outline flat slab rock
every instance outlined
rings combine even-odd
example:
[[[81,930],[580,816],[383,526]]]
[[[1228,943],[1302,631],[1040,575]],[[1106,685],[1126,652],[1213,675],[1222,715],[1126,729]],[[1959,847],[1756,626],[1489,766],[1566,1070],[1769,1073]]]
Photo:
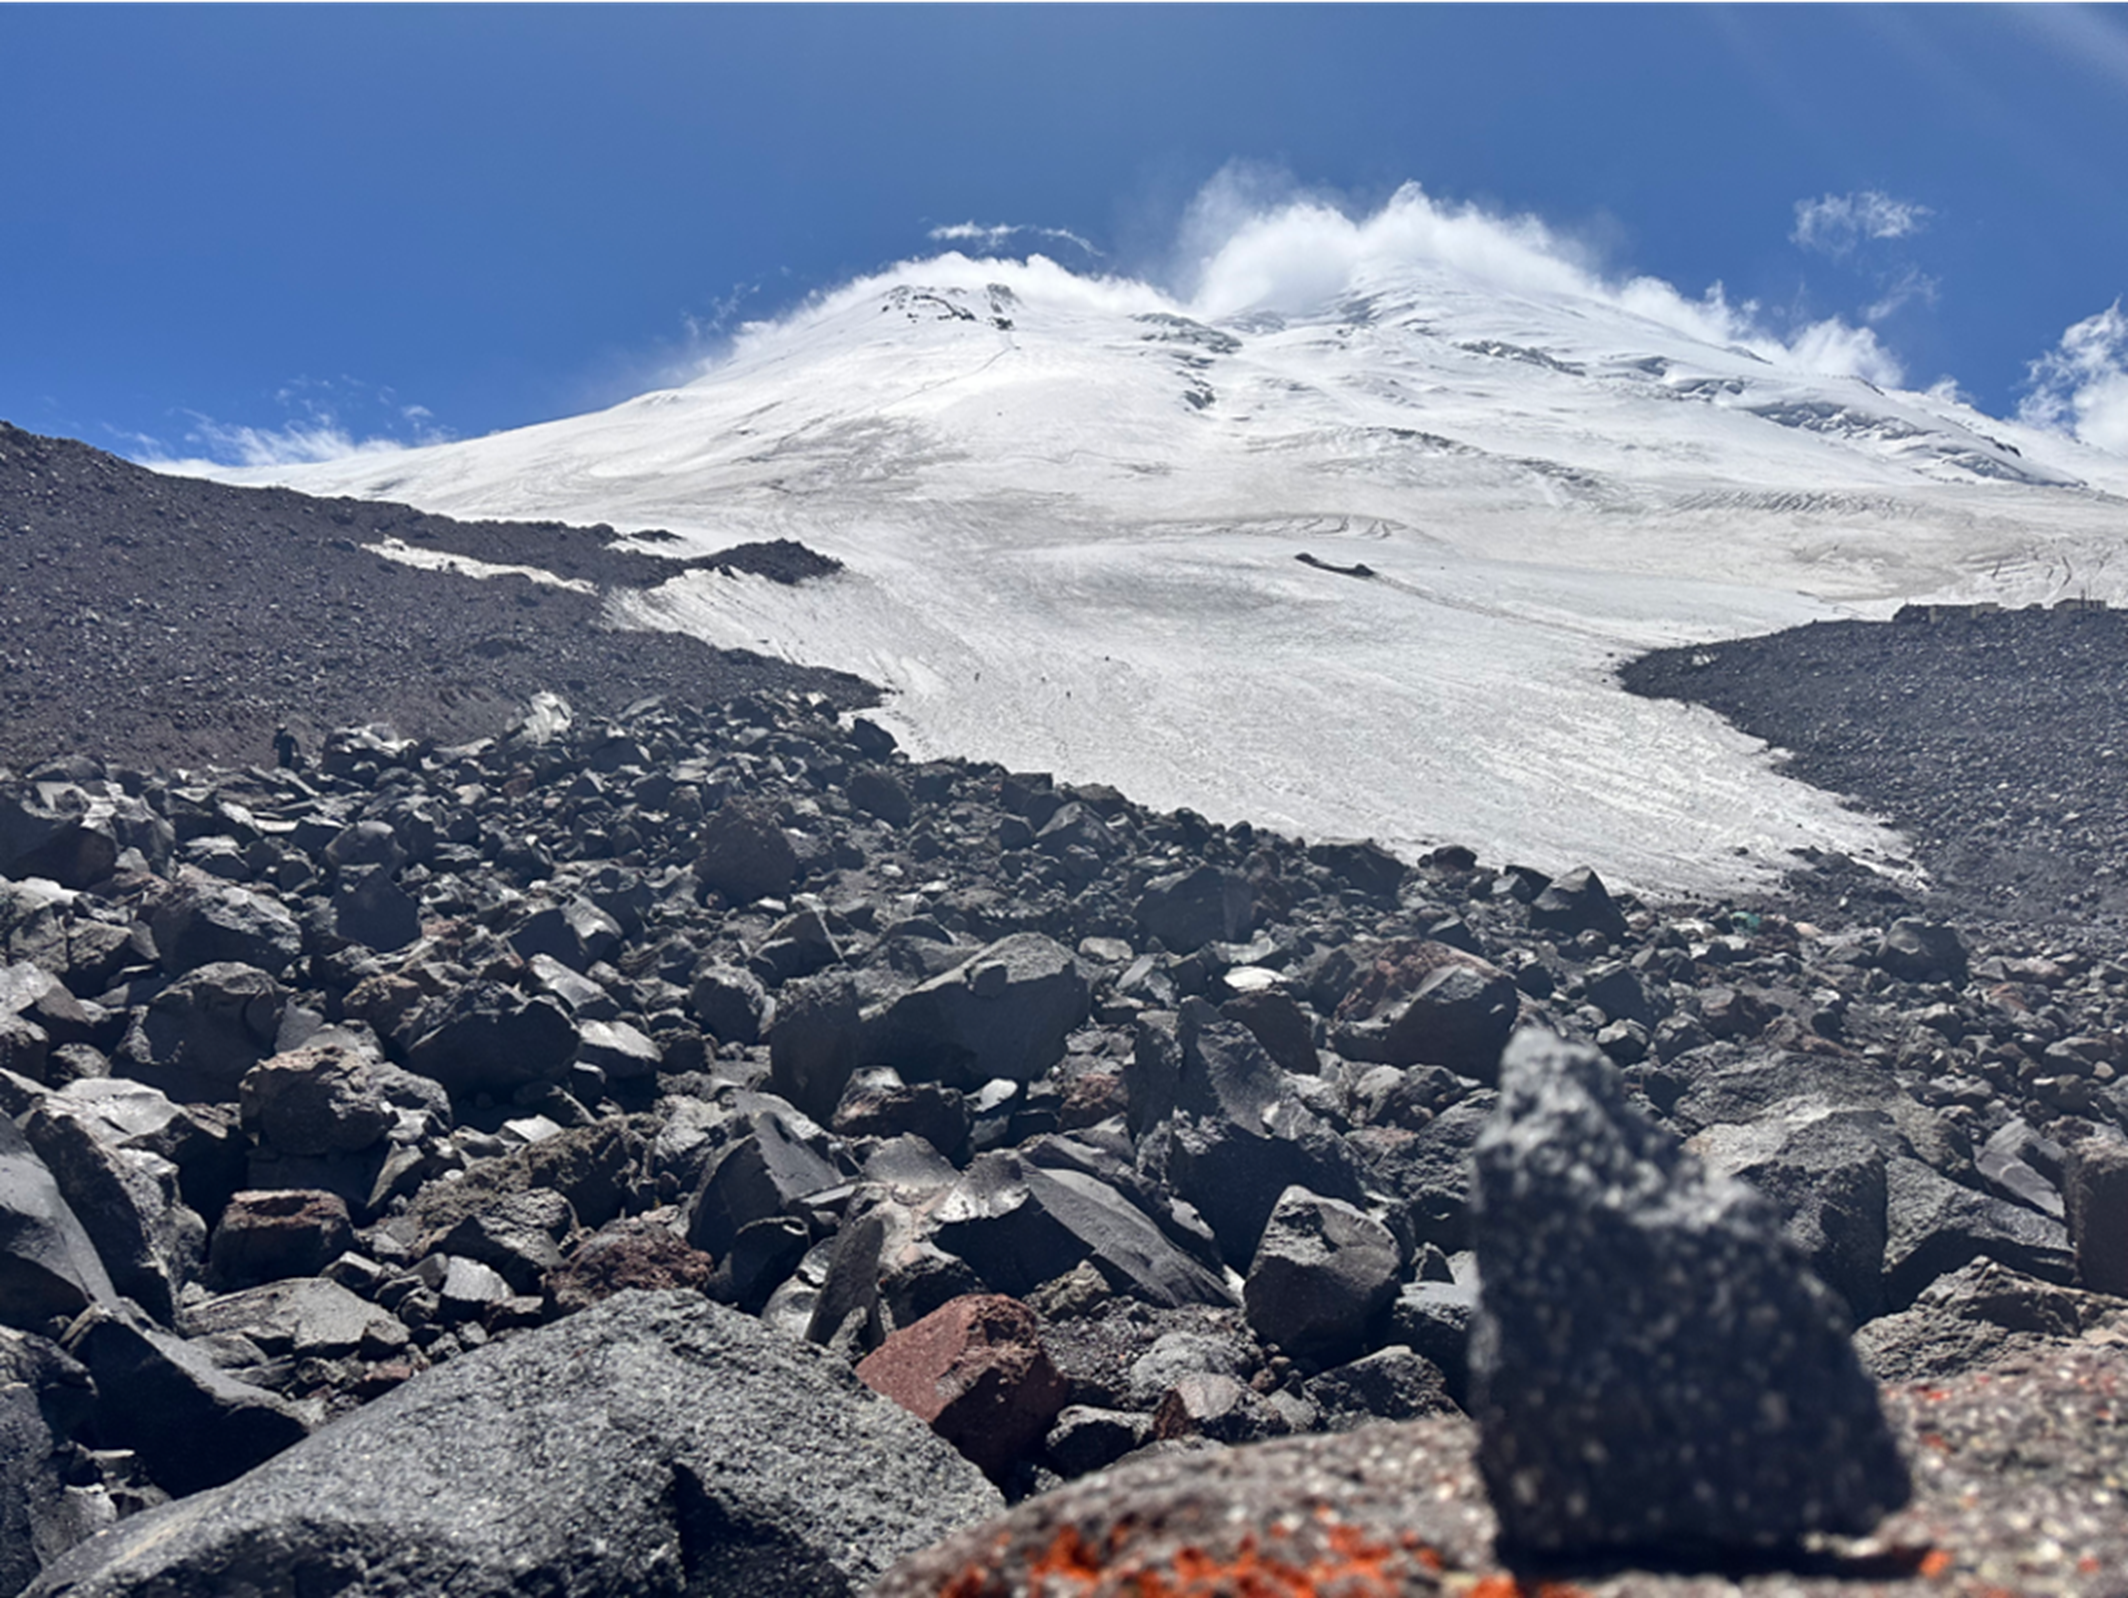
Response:
[[[43,1598],[194,1593],[290,1592],[360,1597],[667,1594],[833,1598],[859,1592],[897,1557],[999,1509],[1003,1500],[968,1462],[901,1408],[861,1387],[838,1360],[690,1292],[624,1293],[574,1317],[427,1372],[231,1483],[130,1519],[58,1560],[28,1591]]]
[[[1655,1569],[1619,1563],[1503,1566],[1492,1553],[1496,1522],[1478,1477],[1473,1426],[1456,1416],[1136,1461],[1039,1497],[902,1562],[872,1590],[872,1598],[1210,1598],[1216,1594],[1409,1598],[1432,1593],[1488,1598],[2119,1598],[2128,1561],[2128,1351],[2089,1343],[2024,1366],[2008,1366],[1938,1385],[1884,1390],[1885,1411],[1913,1467],[1915,1498],[1863,1540],[1826,1538],[1791,1556],[1727,1569]]]

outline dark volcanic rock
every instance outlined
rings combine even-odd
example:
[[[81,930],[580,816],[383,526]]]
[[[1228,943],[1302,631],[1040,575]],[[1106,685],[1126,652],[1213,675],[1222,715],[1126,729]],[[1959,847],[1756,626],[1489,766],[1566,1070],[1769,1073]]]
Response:
[[[456,1098],[485,1093],[508,1095],[519,1089],[560,1080],[578,1048],[578,1031],[561,1005],[549,997],[530,998],[493,982],[474,982],[423,1018],[423,1028],[407,1054],[410,1069],[439,1083]]]
[[[267,972],[248,963],[216,962],[194,968],[160,991],[145,1009],[136,1011],[115,1056],[122,1074],[132,1075],[184,1101],[233,1102],[242,1076],[274,1051],[287,994]]]
[[[2128,1141],[2092,1139],[2075,1146],[2066,1170],[2066,1209],[2078,1280],[2086,1288],[2115,1295],[2128,1295]]]
[[[774,815],[754,805],[734,801],[723,806],[702,829],[695,871],[701,882],[741,904],[785,891],[797,875],[799,857]]]
[[[1151,880],[1139,902],[1136,914],[1147,932],[1175,953],[1187,953],[1209,942],[1237,942],[1246,937],[1254,919],[1253,898],[1247,879],[1236,873],[1207,865]]]
[[[286,1590],[290,1571],[310,1571],[341,1594],[523,1593],[530,1571],[554,1593],[649,1592],[856,1598],[894,1559],[998,1509],[1000,1500],[976,1470],[905,1411],[863,1389],[836,1360],[691,1294],[625,1294],[567,1320],[421,1376],[226,1489],[197,1495],[130,1520],[48,1568],[32,1593],[95,1598],[146,1591]]]
[[[1272,1210],[1246,1279],[1243,1300],[1249,1323],[1262,1339],[1290,1354],[1335,1363],[1358,1354],[1372,1323],[1395,1295],[1402,1262],[1396,1242],[1388,1230],[1351,1205],[1290,1187]]]
[[[239,1381],[219,1370],[198,1346],[151,1325],[131,1307],[98,1308],[75,1322],[62,1345],[91,1372],[97,1389],[96,1432],[105,1446],[137,1450],[160,1484],[181,1495],[225,1483],[302,1439],[312,1427],[275,1394]]]
[[[1476,1232],[1483,1285],[1473,1347],[1473,1410],[1481,1429],[1479,1457],[1507,1545],[1546,1554],[1614,1549],[1719,1550],[1784,1546],[1811,1530],[1865,1533],[1909,1496],[1907,1472],[1857,1361],[1837,1299],[1810,1275],[1765,1201],[1738,1184],[1710,1180],[1676,1141],[1628,1105],[1615,1070],[1596,1053],[1532,1031],[1519,1035],[1505,1057],[1500,1112],[1477,1146]]]
[[[962,964],[895,1000],[877,1021],[867,1051],[872,1061],[895,1066],[909,1080],[938,1080],[957,1087],[977,1087],[994,1078],[1029,1081],[1062,1057],[1065,1036],[1087,1017],[1090,985],[1068,949],[1037,933],[1015,933],[988,946]]]
[[[208,1272],[215,1285],[224,1291],[290,1277],[315,1275],[352,1246],[354,1240],[347,1205],[337,1195],[315,1191],[289,1190],[266,1192],[241,1192],[234,1196],[214,1230],[208,1256]]]
[[[34,1330],[55,1316],[76,1314],[93,1303],[115,1298],[112,1284],[90,1237],[63,1197],[55,1180],[10,1118],[0,1114],[0,1324]]]
[[[293,917],[276,902],[244,888],[193,875],[156,910],[150,923],[165,971],[178,976],[210,965],[233,964],[255,967],[272,977],[282,974],[302,953],[302,932]]]
[[[100,1529],[113,1511],[106,1494],[85,1492],[67,1477],[78,1474],[71,1437],[89,1419],[95,1394],[89,1372],[47,1339],[0,1328],[0,1592],[17,1592],[34,1578],[41,1567]]]
[[[1551,881],[1530,904],[1529,916],[1532,927],[1569,936],[1593,930],[1614,937],[1626,930],[1624,917],[1597,874],[1591,868],[1581,867]]]

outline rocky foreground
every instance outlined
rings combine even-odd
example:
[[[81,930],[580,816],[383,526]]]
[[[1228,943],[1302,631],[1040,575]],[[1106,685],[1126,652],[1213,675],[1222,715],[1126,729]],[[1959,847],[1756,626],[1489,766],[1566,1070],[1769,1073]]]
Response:
[[[0,794],[0,1593],[321,1592],[1267,1593],[1566,1592],[2122,1592],[2128,1560],[2119,1387],[2128,1285],[2128,966],[2073,943],[1961,931],[1882,898],[1820,891],[1812,920],[1762,904],[1656,905],[1445,848],[1413,868],[1364,843],[1301,843],[977,763],[909,763],[880,730],[818,694],[764,691],[700,710],[673,699],[570,721],[549,703],[508,734],[453,746],[341,731],[305,766],[155,775],[72,756],[21,771]],[[1690,1415],[1719,1514],[1648,1449]],[[1537,1385],[1598,1420],[1569,1434],[1516,1407]]]

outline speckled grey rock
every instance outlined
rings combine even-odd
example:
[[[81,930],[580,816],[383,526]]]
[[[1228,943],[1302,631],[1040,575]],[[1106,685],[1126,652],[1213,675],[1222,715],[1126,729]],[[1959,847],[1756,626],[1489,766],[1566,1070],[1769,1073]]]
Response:
[[[913,1416],[862,1388],[837,1360],[689,1292],[625,1293],[561,1322],[430,1371],[230,1485],[130,1519],[51,1566],[29,1593],[85,1598],[177,1592],[329,1591],[341,1598],[547,1594],[841,1595],[862,1592],[893,1560],[1002,1509],[996,1489]]]
[[[1500,1107],[1475,1148],[1474,1224],[1482,1285],[1472,1344],[1473,1412],[1481,1430],[1479,1460],[1507,1547],[1549,1554],[1647,1548],[1680,1555],[1782,1546],[1810,1531],[1862,1534],[1909,1497],[1909,1477],[1855,1354],[1838,1298],[1811,1275],[1769,1203],[1744,1185],[1712,1178],[1677,1142],[1628,1103],[1616,1069],[1597,1052],[1531,1029],[1516,1036],[1504,1057]]]

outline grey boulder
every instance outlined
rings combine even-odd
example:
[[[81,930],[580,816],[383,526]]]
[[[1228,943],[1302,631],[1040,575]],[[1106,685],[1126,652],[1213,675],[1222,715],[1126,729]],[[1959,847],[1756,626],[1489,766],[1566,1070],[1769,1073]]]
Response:
[[[105,1598],[153,1592],[326,1590],[347,1598],[448,1591],[459,1598],[525,1593],[838,1597],[862,1593],[898,1558],[1000,1510],[1003,1501],[977,1470],[906,1411],[862,1388],[838,1360],[685,1291],[622,1294],[566,1320],[427,1372],[229,1486],[139,1515],[62,1558],[28,1591],[40,1598]]]
[[[0,1324],[34,1330],[55,1316],[76,1314],[93,1303],[112,1300],[115,1292],[90,1236],[63,1197],[56,1181],[12,1119],[0,1114]]]
[[[103,1446],[134,1449],[159,1485],[177,1495],[226,1483],[306,1436],[310,1420],[273,1393],[238,1380],[219,1369],[200,1347],[149,1324],[134,1306],[122,1303],[91,1310],[70,1327],[62,1347],[91,1371],[98,1396],[94,1430]]]

